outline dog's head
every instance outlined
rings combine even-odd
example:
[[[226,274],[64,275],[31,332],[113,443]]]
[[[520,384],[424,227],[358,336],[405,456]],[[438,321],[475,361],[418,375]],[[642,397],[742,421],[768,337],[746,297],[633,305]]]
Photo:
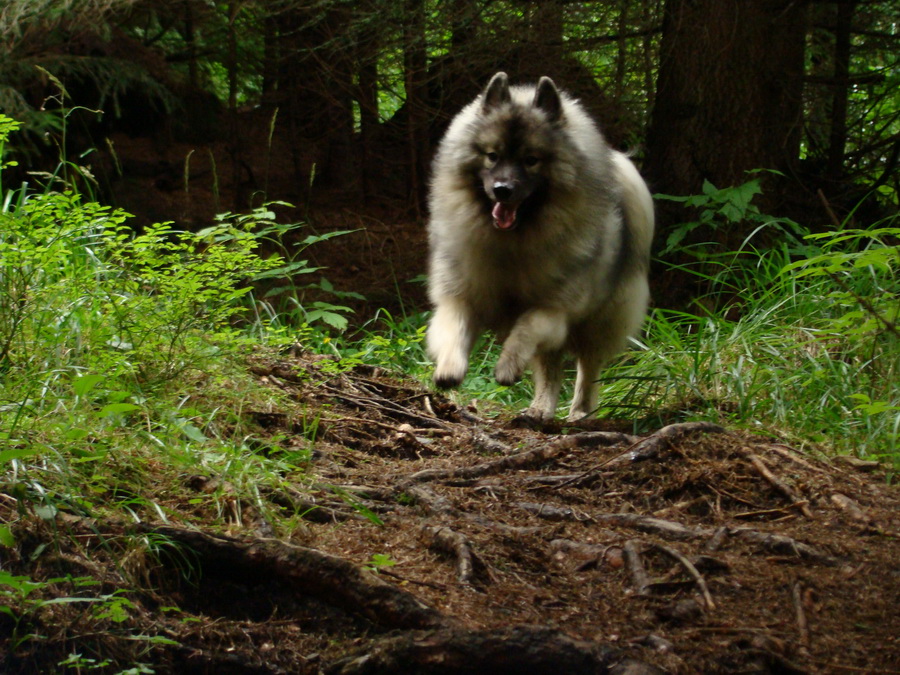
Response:
[[[485,194],[492,204],[491,213],[495,227],[501,230],[511,230],[520,222],[522,214],[533,209],[548,187],[549,167],[554,157],[554,143],[563,115],[561,97],[553,81],[547,77],[542,77],[537,86],[524,97],[521,89],[511,91],[506,73],[500,72],[493,76],[481,96],[479,115],[479,131],[476,144],[480,159],[479,177]]]

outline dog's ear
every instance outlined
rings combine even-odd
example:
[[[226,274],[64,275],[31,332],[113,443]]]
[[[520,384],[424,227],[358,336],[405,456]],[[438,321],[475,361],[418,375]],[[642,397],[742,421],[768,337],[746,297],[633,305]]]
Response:
[[[508,77],[505,72],[498,72],[492,77],[483,94],[482,110],[487,111],[511,101]]]
[[[533,106],[544,111],[551,122],[555,122],[560,119],[562,111],[562,106],[559,93],[553,80],[545,76],[540,78],[539,82],[536,89]]]

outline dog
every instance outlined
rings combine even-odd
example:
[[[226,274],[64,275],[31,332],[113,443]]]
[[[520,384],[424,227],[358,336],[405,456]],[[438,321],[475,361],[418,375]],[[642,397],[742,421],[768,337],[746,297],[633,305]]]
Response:
[[[494,373],[499,384],[511,386],[531,367],[535,386],[534,398],[524,415],[542,422],[554,418],[563,378],[563,357],[569,353],[577,359],[577,375],[568,420],[573,422],[595,412],[599,370],[641,328],[649,301],[648,272],[654,221],[653,198],[635,166],[626,155],[612,149],[580,103],[543,76],[535,86],[510,86],[506,72],[495,73],[482,93],[454,118],[439,145],[434,160],[429,199],[429,299],[435,309],[426,333],[427,352],[435,364],[433,380],[440,389],[457,386],[464,380],[473,343],[486,330],[494,331],[503,345]]]

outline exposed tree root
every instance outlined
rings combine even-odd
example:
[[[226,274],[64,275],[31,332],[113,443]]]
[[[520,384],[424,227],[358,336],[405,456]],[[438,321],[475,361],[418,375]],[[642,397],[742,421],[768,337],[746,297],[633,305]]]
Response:
[[[516,626],[511,628],[483,631],[455,629],[409,633],[378,641],[363,652],[338,661],[325,671],[327,675],[394,675],[398,673],[421,675],[458,675],[462,673],[482,673],[494,675],[561,675],[600,675],[604,674],[661,675],[662,671],[636,661],[624,661],[616,651],[604,645],[573,639],[558,631],[549,628],[528,626]]]
[[[211,568],[226,570],[237,578],[262,575],[280,579],[301,592],[356,613],[378,625],[394,628],[427,628],[445,625],[449,620],[439,612],[419,600],[413,595],[381,579],[376,575],[340,558],[312,549],[292,545],[277,539],[263,539],[243,540],[169,526],[152,526],[140,524],[136,526],[138,531],[159,536],[176,545],[190,549],[204,569]]]
[[[677,441],[687,436],[700,433],[722,433],[726,430],[719,425],[707,422],[688,422],[669,425],[660,429],[652,434],[637,441],[622,454],[605,463],[607,465],[614,465],[626,462],[638,462],[653,459]]]
[[[700,591],[706,605],[706,608],[710,610],[715,609],[715,605],[704,578],[693,564],[688,559],[675,549],[661,544],[653,544],[654,548],[664,553],[675,560],[682,565],[694,579]]]
[[[798,508],[806,518],[812,518],[813,515],[808,506],[807,502],[799,497],[795,490],[775,476],[763,460],[748,450],[744,450],[744,455],[758,473],[776,489],[780,493],[790,501],[792,505]]]
[[[471,585],[475,578],[476,562],[481,569],[486,569],[485,565],[479,561],[473,552],[471,543],[468,538],[446,526],[435,526],[427,525],[422,528],[422,534],[430,547],[453,556],[456,561],[457,578],[462,584]]]
[[[407,486],[419,483],[452,479],[466,479],[477,478],[506,472],[519,469],[531,468],[547,462],[576,446],[577,442],[570,437],[564,436],[550,443],[543,444],[536,448],[523,452],[473,466],[450,469],[427,469],[411,475],[399,482],[398,487],[403,490]]]

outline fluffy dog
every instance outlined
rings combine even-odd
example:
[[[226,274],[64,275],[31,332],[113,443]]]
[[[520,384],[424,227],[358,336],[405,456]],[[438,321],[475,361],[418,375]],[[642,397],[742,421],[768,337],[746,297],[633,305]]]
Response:
[[[605,361],[624,348],[628,338],[640,330],[649,299],[647,276],[654,221],[652,198],[636,168],[625,155],[612,149],[579,102],[558,89],[551,79],[543,76],[536,86],[510,86],[506,73],[496,73],[482,93],[455,117],[440,144],[434,164],[430,195],[429,241],[430,245],[429,296],[435,310],[427,332],[427,350],[435,362],[434,381],[440,388],[458,386],[464,378],[474,341],[486,330],[493,330],[504,344],[494,372],[498,383],[512,386],[530,364],[535,382],[535,396],[525,414],[540,421],[554,417],[562,381],[564,354],[571,353],[577,358],[577,377],[568,420],[578,420],[595,410],[598,372]]]

